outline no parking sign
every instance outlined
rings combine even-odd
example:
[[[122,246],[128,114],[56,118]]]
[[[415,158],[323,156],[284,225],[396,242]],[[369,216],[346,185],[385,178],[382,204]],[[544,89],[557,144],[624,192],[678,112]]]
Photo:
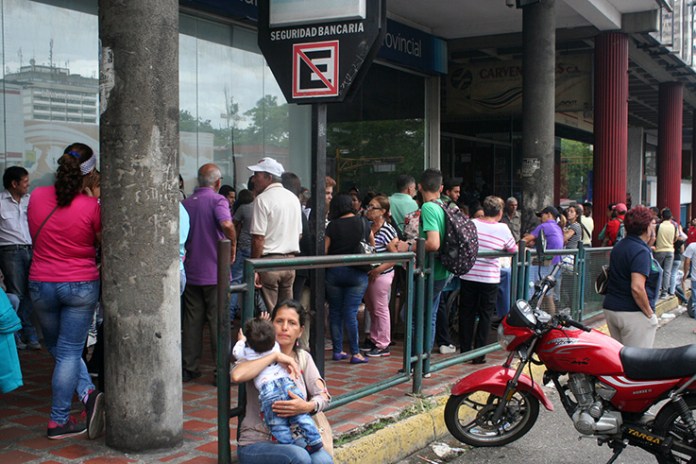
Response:
[[[288,102],[295,103],[321,103],[342,101],[360,82],[381,45],[386,28],[386,0],[259,0],[259,28],[258,43]]]

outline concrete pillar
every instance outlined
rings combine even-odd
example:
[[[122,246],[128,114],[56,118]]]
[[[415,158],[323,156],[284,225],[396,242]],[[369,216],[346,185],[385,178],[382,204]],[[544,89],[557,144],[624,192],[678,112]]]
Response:
[[[179,116],[178,59],[178,2],[174,0],[123,0],[119,1],[99,0],[99,35],[101,40],[100,97],[100,137],[102,180],[103,245],[102,256],[105,343],[106,445],[120,450],[135,451],[174,447],[182,442],[183,425],[181,369],[178,234],[178,120]]]
[[[535,212],[547,205],[553,204],[554,166],[555,88],[555,0],[541,0],[541,2],[524,7],[523,12],[523,96],[522,187],[523,192],[522,211],[523,231],[527,229],[536,222]]]
[[[629,127],[628,131],[627,170],[627,192],[631,194],[633,205],[642,204],[647,204],[648,199],[643,197],[642,187],[644,174],[643,167],[644,145],[644,129],[641,127]]]
[[[679,219],[680,209],[680,197],[682,160],[683,84],[679,82],[660,83],[659,90],[657,168],[657,204],[659,208],[669,207],[675,217]]]
[[[595,223],[595,239],[608,220],[606,212],[610,203],[625,202],[626,196],[628,142],[628,38],[625,34],[614,32],[600,33],[595,39],[594,144],[593,216]]]

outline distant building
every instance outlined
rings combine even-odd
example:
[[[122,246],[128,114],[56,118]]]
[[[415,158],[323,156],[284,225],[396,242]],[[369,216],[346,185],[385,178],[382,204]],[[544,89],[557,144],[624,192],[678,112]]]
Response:
[[[77,123],[97,124],[99,116],[98,109],[99,80],[70,73],[69,69],[43,65],[38,65],[32,62],[29,66],[22,66],[18,72],[6,74],[4,81],[21,87],[23,114],[25,120],[50,121],[57,121]]]

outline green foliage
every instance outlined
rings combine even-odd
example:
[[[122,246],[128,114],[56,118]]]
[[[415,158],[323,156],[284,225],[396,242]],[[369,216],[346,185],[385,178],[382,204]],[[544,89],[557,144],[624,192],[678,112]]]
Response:
[[[389,194],[393,193],[395,180],[399,174],[410,174],[417,178],[424,168],[424,137],[425,125],[422,119],[345,122],[330,124],[327,136],[327,158],[336,158],[336,178],[340,190],[346,190],[356,184],[362,193],[372,190]],[[386,167],[387,165],[395,167],[393,171],[380,171],[380,167]]]
[[[572,140],[562,139],[561,144],[561,168],[560,191],[560,197],[575,200],[581,200],[587,196],[588,175],[593,170],[593,149],[592,145]]]
[[[212,126],[210,120],[204,120],[200,117],[195,117],[187,110],[181,109],[179,119],[180,129],[179,127],[180,132],[206,132],[210,133],[215,131]]]

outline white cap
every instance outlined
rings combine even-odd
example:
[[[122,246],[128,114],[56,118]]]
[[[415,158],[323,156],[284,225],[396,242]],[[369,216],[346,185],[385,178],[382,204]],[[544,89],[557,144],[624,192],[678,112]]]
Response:
[[[248,169],[254,172],[265,172],[277,177],[279,177],[284,173],[284,169],[282,165],[274,159],[269,157],[266,157],[259,161],[258,164],[248,167]]]

